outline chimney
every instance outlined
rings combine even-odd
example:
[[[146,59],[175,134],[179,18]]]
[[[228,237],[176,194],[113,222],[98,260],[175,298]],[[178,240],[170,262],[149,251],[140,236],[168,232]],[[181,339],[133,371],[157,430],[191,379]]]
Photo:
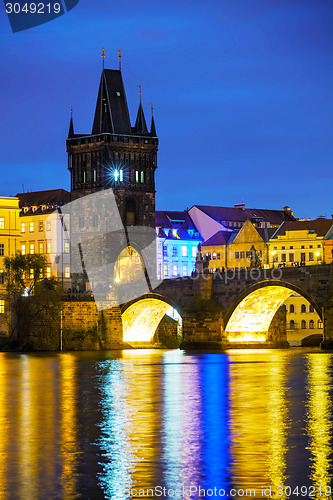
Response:
[[[283,208],[284,212],[289,214],[289,215],[293,216],[293,212],[292,212],[290,207],[288,206],[284,206]]]
[[[245,203],[238,203],[240,204],[236,204],[235,203],[234,208],[238,208],[242,210],[245,210]]]

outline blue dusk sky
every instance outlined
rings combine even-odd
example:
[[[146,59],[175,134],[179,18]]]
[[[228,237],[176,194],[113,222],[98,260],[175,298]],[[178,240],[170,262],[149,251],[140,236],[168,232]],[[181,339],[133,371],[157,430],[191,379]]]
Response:
[[[12,196],[23,190],[38,190],[70,187],[65,142],[68,130],[71,105],[76,133],[90,133],[102,66],[101,47],[106,49],[105,67],[118,68],[117,50],[123,50],[122,70],[132,122],[135,118],[139,101],[138,85],[142,86],[144,111],[150,124],[149,103],[153,103],[157,131],[160,141],[156,179],[156,209],[184,209],[195,204],[231,206],[244,200],[248,207],[279,209],[288,204],[297,217],[331,216],[333,212],[333,0],[187,0],[151,1],[81,0],[74,9],[54,21],[29,30],[13,34],[2,2],[0,13],[1,79],[1,176],[0,195]]]

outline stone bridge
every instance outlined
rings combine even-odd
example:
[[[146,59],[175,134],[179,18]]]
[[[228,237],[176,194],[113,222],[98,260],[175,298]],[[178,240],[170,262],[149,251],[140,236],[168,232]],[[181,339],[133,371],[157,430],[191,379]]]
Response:
[[[287,298],[296,292],[308,300],[323,320],[324,330],[324,340],[322,347],[328,348],[333,342],[333,265],[316,265],[304,267],[242,270],[229,270],[223,273],[209,274],[200,274],[188,277],[165,280],[152,292],[123,305],[121,309],[124,340],[132,340],[143,331],[151,338],[170,305],[177,310],[183,321],[183,347],[196,347],[217,344],[222,348],[252,346],[270,347],[283,344],[286,340],[286,307],[281,307]]]
[[[166,312],[172,307],[177,311],[182,319],[182,348],[210,348],[219,349],[247,347],[267,347],[286,346],[286,309],[282,305],[289,296],[298,293],[310,302],[323,321],[324,335],[323,348],[333,348],[333,265],[316,265],[307,267],[240,270],[211,274],[199,274],[189,277],[165,280],[153,291],[120,306],[108,307],[98,312],[94,301],[65,301],[62,312],[64,349],[109,349],[146,344],[157,338],[160,332],[175,332],[175,321],[167,319]]]

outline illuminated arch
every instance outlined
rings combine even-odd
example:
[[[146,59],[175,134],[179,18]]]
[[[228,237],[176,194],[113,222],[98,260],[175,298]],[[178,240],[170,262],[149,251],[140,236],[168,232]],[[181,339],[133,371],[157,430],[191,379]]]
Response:
[[[175,308],[179,313],[179,308],[176,308],[174,304],[166,298],[157,294],[145,294],[145,295],[126,304],[122,308],[123,342],[151,342],[154,336],[156,330],[160,322],[170,308]]]
[[[114,271],[115,281],[122,284],[128,284],[134,281],[138,281],[145,278],[144,267],[144,263],[141,254],[133,245],[124,247],[122,251],[119,254],[116,262],[115,263]]]
[[[289,297],[295,292],[307,299],[321,317],[321,310],[309,295],[290,283],[276,280],[270,280],[257,283],[248,288],[243,291],[229,309],[225,317],[226,331],[229,341],[250,341],[259,342],[267,340],[268,330],[275,314],[285,301]]]

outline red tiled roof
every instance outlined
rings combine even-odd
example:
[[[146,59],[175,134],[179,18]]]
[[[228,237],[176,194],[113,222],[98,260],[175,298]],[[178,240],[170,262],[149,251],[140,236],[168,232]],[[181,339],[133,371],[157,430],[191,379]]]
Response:
[[[70,202],[70,193],[63,189],[52,189],[54,190],[37,191],[33,192],[21,193],[15,194],[19,199],[19,207],[28,207],[46,205],[56,205],[56,206],[65,204]]]

